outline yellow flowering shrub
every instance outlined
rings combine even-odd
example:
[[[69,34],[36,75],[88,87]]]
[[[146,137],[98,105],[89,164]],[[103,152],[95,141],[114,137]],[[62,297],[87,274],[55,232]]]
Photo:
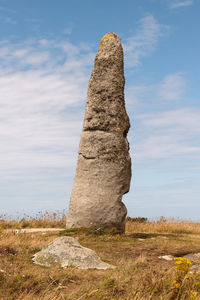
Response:
[[[190,293],[190,300],[196,300],[197,298],[197,293],[193,290],[191,290]]]
[[[189,288],[189,290],[190,294],[188,299],[191,300],[200,300],[200,294],[199,296],[200,288],[200,273],[199,271],[196,275],[190,272],[190,268],[192,265],[191,261],[183,257],[177,257],[176,259],[175,257],[176,274],[176,278],[173,282],[173,287],[176,292],[177,298],[175,299],[181,299],[181,295],[183,291],[185,288]]]
[[[188,273],[192,264],[191,261],[185,258],[181,257],[177,257],[176,259],[175,257],[176,272],[177,280],[180,284],[182,281]]]

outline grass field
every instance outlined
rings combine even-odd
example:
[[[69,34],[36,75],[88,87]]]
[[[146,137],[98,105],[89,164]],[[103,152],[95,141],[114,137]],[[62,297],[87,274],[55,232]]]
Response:
[[[156,299],[185,299],[190,300],[199,299],[200,283],[199,274],[191,275],[188,270],[184,270],[185,264],[175,266],[174,261],[167,261],[157,257],[170,254],[179,258],[188,253],[200,252],[200,223],[160,219],[160,221],[153,222],[143,219],[127,219],[125,234],[120,235],[115,232],[90,230],[81,229],[64,231],[65,221],[64,215],[46,213],[45,215],[40,214],[35,218],[25,217],[21,220],[7,220],[2,216],[0,220],[0,300],[16,300],[20,299],[29,300],[36,299],[53,300],[70,299],[79,300],[88,299],[99,300],[122,299],[126,300],[135,299],[141,300]],[[95,250],[102,260],[117,266],[115,270],[80,270],[73,268],[62,269],[58,267],[47,268],[32,264],[32,255],[60,235],[68,235],[76,237],[82,245]],[[34,227],[60,227],[64,230],[60,232],[34,233],[23,233],[5,232],[4,229],[11,228],[32,228]]]

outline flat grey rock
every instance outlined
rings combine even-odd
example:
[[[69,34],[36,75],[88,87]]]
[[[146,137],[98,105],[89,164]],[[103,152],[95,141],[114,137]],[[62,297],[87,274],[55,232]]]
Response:
[[[81,246],[78,241],[74,238],[65,236],[66,237],[62,237],[56,238],[53,242],[49,243],[46,247],[39,252],[34,255],[33,260],[34,263],[43,266],[50,267],[57,264],[64,268],[73,266],[82,269],[112,269],[116,267],[102,261],[101,260],[96,253],[96,252],[88,248]]]
[[[184,258],[188,259],[192,262],[192,266],[190,268],[190,272],[195,273],[199,272],[200,270],[200,253],[192,253],[185,255]]]
[[[197,263],[195,262],[200,263],[200,253],[191,253],[186,255],[185,254],[184,258],[188,259],[193,263]]]
[[[118,35],[111,32],[104,36],[101,41],[95,60],[94,68],[91,75],[88,87],[87,100],[83,128],[79,147],[78,160],[66,223],[66,228],[75,228],[79,227],[114,228],[124,232],[125,228],[125,219],[127,212],[126,208],[122,201],[122,196],[129,191],[131,175],[131,160],[129,154],[129,144],[127,140],[127,135],[130,126],[129,119],[125,109],[124,92],[124,86],[125,82],[123,64],[123,51],[120,39]]]

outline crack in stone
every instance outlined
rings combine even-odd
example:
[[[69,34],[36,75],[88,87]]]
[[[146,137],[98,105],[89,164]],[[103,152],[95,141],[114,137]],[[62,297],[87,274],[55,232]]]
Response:
[[[85,132],[98,131],[105,132],[109,132],[108,129],[100,129],[96,127],[97,128],[93,127],[92,128],[90,127],[85,127],[87,128],[83,128],[84,133]]]
[[[83,158],[88,159],[94,159],[98,157],[97,155],[97,157],[93,156],[90,157],[89,155],[88,157],[84,155],[81,153],[78,154],[81,155]]]

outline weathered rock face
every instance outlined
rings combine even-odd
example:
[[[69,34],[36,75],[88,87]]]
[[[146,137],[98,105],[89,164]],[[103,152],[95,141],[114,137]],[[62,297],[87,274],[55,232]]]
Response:
[[[124,82],[125,84],[123,65],[123,51],[120,39],[115,33],[109,33],[102,38],[95,60],[95,63],[89,83],[86,108],[83,129],[80,142],[77,166],[66,225],[67,228],[78,227],[98,227],[109,228],[114,227],[122,231],[125,229],[125,219],[127,211],[125,206],[121,201],[123,195],[129,191],[131,175],[131,162],[129,154],[129,145],[126,137],[130,126],[128,117],[126,112],[124,98]]]
[[[34,255],[33,260],[36,264],[48,267],[50,267],[57,264],[64,268],[74,266],[80,269],[112,269],[116,267],[102,261],[101,260],[96,253],[96,252],[88,248],[81,246],[77,240],[72,237],[65,237],[60,237],[56,239],[39,252]]]

